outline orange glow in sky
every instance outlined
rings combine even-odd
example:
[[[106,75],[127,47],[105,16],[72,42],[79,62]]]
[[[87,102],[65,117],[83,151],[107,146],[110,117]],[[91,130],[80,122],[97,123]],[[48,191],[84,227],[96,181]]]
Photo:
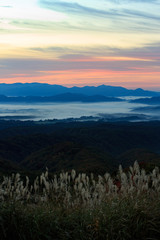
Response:
[[[29,0],[25,1],[19,0],[2,0],[0,3],[0,10],[1,14],[0,23],[0,83],[29,82],[39,82],[69,86],[99,85],[103,84],[131,88],[139,88],[160,90],[160,5],[160,1],[126,1],[122,0],[117,2],[110,0],[106,1],[64,0]]]

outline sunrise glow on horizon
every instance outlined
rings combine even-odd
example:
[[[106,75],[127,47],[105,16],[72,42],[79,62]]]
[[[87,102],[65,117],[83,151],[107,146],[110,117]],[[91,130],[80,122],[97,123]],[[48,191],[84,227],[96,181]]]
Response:
[[[17,82],[26,83],[36,82],[63,85],[68,87],[75,86],[83,86],[87,85],[94,86],[103,85],[122,86],[128,88],[140,88],[160,91],[160,0],[93,0],[29,0],[25,1],[19,0],[0,0],[0,83],[13,83]]]

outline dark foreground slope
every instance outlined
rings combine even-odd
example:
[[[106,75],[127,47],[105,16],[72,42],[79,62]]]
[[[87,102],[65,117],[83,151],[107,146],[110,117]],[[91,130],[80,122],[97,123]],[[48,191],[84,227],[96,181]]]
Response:
[[[103,173],[107,171],[114,171],[120,163],[126,168],[136,160],[144,164],[149,163],[160,165],[160,122],[132,123],[114,123],[92,122],[74,122],[66,123],[46,124],[43,122],[15,122],[13,121],[9,122],[1,121],[0,128],[0,171],[24,171],[31,171],[42,171],[46,166],[53,172],[64,170],[70,170],[73,168],[79,171],[83,171],[99,173]]]

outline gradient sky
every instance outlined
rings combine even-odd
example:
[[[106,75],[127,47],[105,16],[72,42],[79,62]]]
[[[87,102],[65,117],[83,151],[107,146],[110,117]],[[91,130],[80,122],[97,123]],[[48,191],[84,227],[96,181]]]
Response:
[[[117,86],[123,86],[129,88],[142,88],[147,89],[160,90],[160,0],[61,0],[0,0],[0,83],[29,82],[39,82],[69,86],[99,85],[103,84]]]

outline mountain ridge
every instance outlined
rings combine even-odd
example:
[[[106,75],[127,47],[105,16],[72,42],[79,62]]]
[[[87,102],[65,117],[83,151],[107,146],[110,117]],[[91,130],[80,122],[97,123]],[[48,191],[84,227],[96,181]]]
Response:
[[[119,86],[102,85],[96,86],[89,86],[79,87],[75,86],[70,88],[60,85],[53,85],[46,83],[41,83],[35,82],[33,83],[14,83],[12,84],[0,83],[0,95],[13,96],[53,96],[66,93],[81,94],[83,94],[89,96],[98,95],[102,95],[106,97],[115,97],[136,96],[160,96],[160,92],[151,91],[147,90],[144,90],[140,88],[134,89],[129,89]]]
[[[129,101],[132,103],[138,103],[150,105],[160,105],[160,96],[155,96],[157,97],[146,98],[142,98],[136,99]]]
[[[53,96],[26,96],[12,97],[8,97],[4,95],[0,95],[0,103],[36,103],[55,102],[64,102],[62,103],[69,102],[82,102],[86,103],[101,102],[120,102],[125,100],[119,98],[113,97],[106,97],[102,95],[97,95],[89,96],[82,94],[66,93],[62,93],[64,94],[60,94]]]

